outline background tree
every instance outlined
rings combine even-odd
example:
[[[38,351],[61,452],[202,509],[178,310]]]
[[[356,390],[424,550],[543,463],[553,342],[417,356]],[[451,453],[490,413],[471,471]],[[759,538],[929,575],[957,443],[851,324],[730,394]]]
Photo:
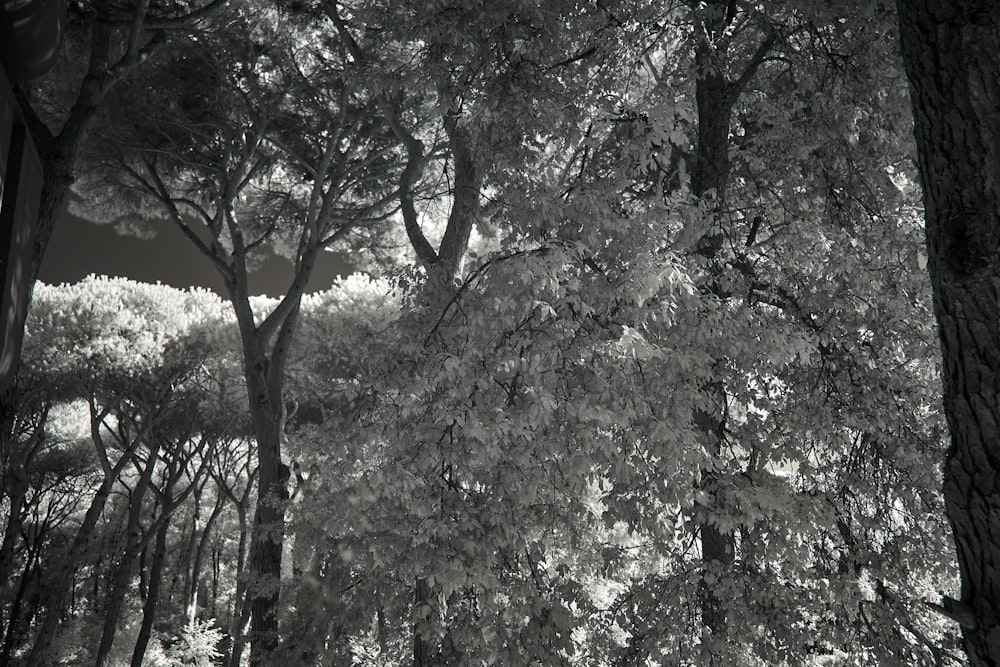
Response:
[[[15,94],[42,162],[44,176],[33,249],[28,274],[30,280],[35,281],[56,220],[64,208],[92,133],[99,120],[109,93],[139,67],[171,42],[173,36],[192,28],[223,3],[156,3],[142,2],[126,7],[100,0],[69,4],[61,55],[52,71],[42,79],[16,84]],[[0,463],[4,495],[15,508],[21,503],[25,440],[19,432],[18,413],[23,406],[16,380],[0,398]]]
[[[140,524],[146,515],[140,495],[129,490],[152,484],[158,464],[173,458],[171,451],[153,442],[168,435],[166,415],[175,409],[174,417],[207,435],[211,424],[196,410],[179,405],[214,351],[198,335],[188,338],[191,331],[220,318],[218,301],[203,294],[186,302],[158,286],[142,286],[121,281],[91,280],[66,289],[39,288],[37,305],[32,309],[25,352],[26,366],[23,386],[34,390],[25,395],[58,408],[67,419],[77,415],[76,434],[72,440],[50,442],[48,455],[28,461],[28,475],[45,475],[45,460],[64,462],[69,473],[79,467],[90,483],[77,487],[67,522],[78,526],[65,534],[65,547],[48,549],[34,556],[48,573],[39,586],[35,607],[7,617],[11,627],[35,616],[38,629],[27,664],[45,664],[59,646],[55,639],[70,602],[78,589],[77,574],[88,571],[96,587],[103,576],[111,583],[107,595],[95,594],[86,604],[109,610],[104,641],[95,660],[106,660],[114,637],[118,617],[144,537]],[[36,491],[37,502],[59,508],[59,486]],[[83,441],[92,449],[90,455],[77,459],[86,452],[74,444]],[[93,546],[106,538],[112,541],[95,551]],[[127,517],[129,524],[119,531],[119,521]]]
[[[129,133],[113,138],[117,168],[124,169],[125,183],[159,205],[219,272],[236,315],[258,460],[258,492],[250,557],[251,664],[270,664],[279,642],[278,622],[284,518],[289,472],[280,452],[286,420],[285,376],[301,305],[318,254],[353,235],[365,238],[391,210],[384,174],[394,172],[394,142],[372,122],[373,99],[356,80],[343,46],[332,40],[309,41],[311,27],[277,8],[263,6],[220,12],[210,40],[191,41],[189,50],[122,92],[129,108],[144,107],[149,113],[121,119],[134,125]],[[247,269],[258,256],[275,248],[292,259],[294,276],[281,300],[265,314],[254,313]],[[168,86],[176,91],[177,105],[162,108],[148,92]]]

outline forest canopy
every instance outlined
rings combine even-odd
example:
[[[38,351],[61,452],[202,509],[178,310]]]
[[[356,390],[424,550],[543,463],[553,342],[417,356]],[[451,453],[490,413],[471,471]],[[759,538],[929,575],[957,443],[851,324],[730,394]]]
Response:
[[[922,92],[900,54],[900,14],[885,3],[745,2],[337,0],[117,3],[85,0],[69,5],[66,45],[55,71],[18,89],[50,174],[41,215],[49,230],[71,187],[81,212],[98,221],[172,220],[223,281],[222,294],[101,277],[34,289],[17,389],[6,401],[0,565],[0,664],[117,666],[434,665],[985,665],[996,630],[989,576],[970,579],[977,556],[955,503],[954,393],[936,322],[949,302],[943,251],[925,238],[925,144],[918,153],[908,81]],[[294,276],[278,299],[252,295],[248,272],[271,251],[291,261]],[[356,272],[319,293],[306,292],[318,256],[330,250],[351,253]],[[973,23],[998,27],[996,11],[986,8]]]

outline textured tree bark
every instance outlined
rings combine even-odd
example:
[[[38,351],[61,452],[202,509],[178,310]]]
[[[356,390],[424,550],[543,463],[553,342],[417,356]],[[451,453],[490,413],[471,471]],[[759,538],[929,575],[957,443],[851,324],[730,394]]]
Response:
[[[262,352],[255,352],[252,345],[245,345],[245,370],[250,396],[250,410],[257,442],[259,490],[252,532],[249,563],[250,582],[247,587],[251,619],[250,642],[250,667],[271,667],[279,645],[278,618],[281,566],[284,537],[285,506],[288,499],[288,468],[281,461],[281,438],[284,424],[282,398],[283,368],[280,381],[269,373],[270,362]]]
[[[251,582],[249,586],[251,623],[250,642],[251,650],[250,661],[251,667],[270,667],[271,657],[276,653],[279,642],[278,627],[278,617],[282,547],[284,536],[284,503],[287,499],[287,471],[280,460],[280,451],[274,437],[270,442],[258,440],[260,467],[260,484],[261,494],[257,503],[250,554],[250,570]]]
[[[413,625],[413,640],[412,667],[431,667],[433,664],[433,650],[430,644],[419,631],[419,624],[415,622]],[[415,582],[414,597],[414,605],[418,612],[427,602],[429,593],[427,584],[425,578],[417,578]]]
[[[943,357],[944,406],[952,440],[944,471],[944,497],[956,544],[962,584],[961,599],[944,605],[961,613],[965,648],[972,666],[1000,665],[1000,384],[1000,77],[1000,6],[993,0],[898,0],[902,54],[910,84],[920,171],[923,184],[929,266]]]

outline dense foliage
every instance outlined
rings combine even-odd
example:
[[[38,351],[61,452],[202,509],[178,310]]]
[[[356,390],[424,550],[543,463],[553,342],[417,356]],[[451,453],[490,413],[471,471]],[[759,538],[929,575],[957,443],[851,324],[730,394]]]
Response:
[[[4,664],[139,665],[792,665],[961,664],[960,628],[938,602],[959,585],[940,487],[947,440],[905,83],[896,52],[894,13],[877,2],[847,9],[820,2],[389,2],[316,2],[215,4],[109,95],[85,180],[103,187],[89,214],[166,215],[182,229],[224,278],[225,296],[101,278],[35,290],[11,443],[4,452],[6,524],[0,556]],[[247,272],[263,248],[274,248],[295,263],[295,277],[280,300],[252,297]],[[333,247],[354,249],[361,272],[319,293],[305,294],[315,256]],[[52,81],[36,84],[42,100],[57,92]]]

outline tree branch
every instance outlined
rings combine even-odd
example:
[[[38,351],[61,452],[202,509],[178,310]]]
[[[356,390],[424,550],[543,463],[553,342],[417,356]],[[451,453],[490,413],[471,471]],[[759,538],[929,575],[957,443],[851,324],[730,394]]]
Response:
[[[183,28],[187,27],[199,20],[208,16],[227,4],[227,0],[213,0],[210,3],[200,8],[174,18],[158,18],[145,24],[148,29],[163,30]]]
[[[405,230],[419,261],[426,266],[434,265],[438,260],[438,255],[427,240],[420,227],[413,197],[413,188],[422,169],[424,158],[424,147],[422,142],[405,129],[399,117],[399,111],[388,99],[384,93],[380,93],[377,98],[379,106],[391,130],[404,147],[407,154],[407,162],[401,175],[398,191]],[[344,41],[352,57],[360,64],[367,63],[367,58],[337,11],[335,0],[326,0],[323,4],[325,12]]]
[[[482,176],[471,148],[468,133],[458,125],[456,115],[450,110],[445,113],[443,120],[452,154],[455,176],[453,200],[447,226],[441,242],[438,260],[443,263],[449,279],[454,278],[457,272],[467,248],[470,235],[478,213]]]
[[[761,65],[764,61],[777,40],[778,36],[777,30],[769,26],[767,35],[762,42],[761,42],[742,73],[736,80],[729,83],[728,87],[727,96],[730,101],[735,101],[742,93]]]
[[[172,220],[188,240],[193,243],[198,250],[213,263],[218,271],[225,277],[231,279],[233,278],[233,268],[225,263],[215,250],[204,243],[184,220],[175,202],[170,196],[166,187],[159,175],[154,164],[148,160],[144,160],[146,167],[152,177],[155,188],[154,192],[167,210]],[[199,207],[199,213],[206,214]]]

